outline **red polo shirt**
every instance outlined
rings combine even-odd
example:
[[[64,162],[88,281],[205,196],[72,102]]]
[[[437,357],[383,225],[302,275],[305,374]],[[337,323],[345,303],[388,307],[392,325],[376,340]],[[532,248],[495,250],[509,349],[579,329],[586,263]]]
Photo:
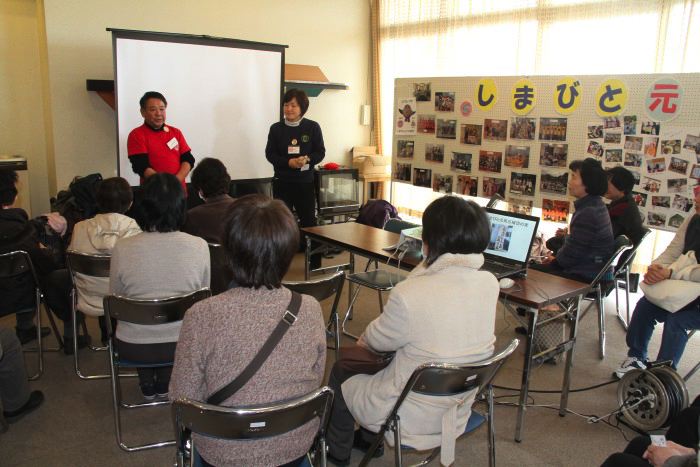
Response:
[[[142,126],[136,128],[130,132],[127,142],[127,149],[129,157],[140,154],[147,154],[150,167],[157,172],[164,172],[174,175],[179,171],[181,164],[181,155],[191,150],[180,130],[174,127],[165,124],[161,129],[155,130],[144,123]]]

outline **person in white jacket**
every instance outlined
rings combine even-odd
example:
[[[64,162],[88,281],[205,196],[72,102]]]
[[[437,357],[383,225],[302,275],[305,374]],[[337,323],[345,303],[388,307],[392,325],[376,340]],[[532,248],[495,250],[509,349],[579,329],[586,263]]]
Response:
[[[348,464],[353,445],[360,448],[372,439],[372,434],[362,430],[356,436],[354,428],[356,422],[365,430],[376,433],[394,405],[411,374],[421,364],[434,361],[461,364],[475,361],[492,355],[495,340],[494,329],[499,287],[497,279],[490,273],[479,270],[484,262],[482,253],[489,243],[490,227],[484,210],[475,203],[455,196],[446,196],[433,201],[424,212],[422,238],[425,259],[406,279],[394,287],[382,314],[369,324],[357,343],[379,352],[396,351],[395,356],[389,366],[374,375],[347,374],[337,362],[330,374],[329,385],[336,391],[328,433],[329,457],[335,464],[344,465]],[[454,441],[465,429],[475,395],[475,390],[455,397],[434,397],[411,393],[399,409],[403,444],[422,450],[443,446],[442,461],[449,464],[454,457]],[[388,432],[386,439],[391,445],[393,439]]]
[[[661,345],[657,357],[658,361],[671,360],[675,369],[681,358],[688,340],[688,330],[700,329],[700,296],[683,308],[672,313],[642,297],[637,304],[631,319],[626,337],[628,348],[628,356],[614,373],[619,379],[630,369],[646,369],[647,348],[655,327],[657,323],[664,323]],[[688,216],[665,251],[653,261],[644,277],[644,282],[651,285],[670,279],[684,279],[700,283],[700,268],[696,268],[688,275],[681,276],[670,267],[680,256],[692,251],[700,255],[700,188],[695,193],[695,214]]]
[[[104,255],[111,255],[112,251],[118,240],[138,234],[141,230],[136,221],[124,214],[131,206],[133,199],[131,187],[125,179],[118,177],[113,177],[102,181],[99,185],[96,194],[96,200],[98,208],[98,214],[93,218],[82,221],[75,225],[70,243],[69,250],[81,253]],[[103,297],[109,293],[109,277],[94,277],[76,273],[75,281],[77,290],[77,309],[86,315],[100,317],[100,324],[103,331],[102,341],[106,342],[103,320]]]

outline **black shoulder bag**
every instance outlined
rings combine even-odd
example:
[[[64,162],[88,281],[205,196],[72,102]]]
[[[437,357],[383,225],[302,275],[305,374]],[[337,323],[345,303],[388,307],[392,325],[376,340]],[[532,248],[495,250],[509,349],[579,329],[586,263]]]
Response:
[[[233,381],[209,397],[206,402],[213,405],[219,405],[242,388],[259,369],[279,343],[289,328],[293,325],[297,318],[301,303],[301,295],[296,292],[292,291],[292,297],[283,317],[271,334],[258,353],[253,359]]]

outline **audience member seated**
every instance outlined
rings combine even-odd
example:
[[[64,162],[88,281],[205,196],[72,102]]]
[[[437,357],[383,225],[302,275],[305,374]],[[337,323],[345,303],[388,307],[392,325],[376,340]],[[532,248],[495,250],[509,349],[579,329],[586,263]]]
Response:
[[[614,238],[609,214],[601,196],[607,192],[607,176],[600,163],[592,158],[572,162],[569,167],[570,171],[568,185],[569,191],[576,199],[574,203],[575,211],[562,245],[554,256],[546,257],[542,264],[532,264],[533,268],[557,275],[585,282],[590,282],[610,258],[614,249]]]
[[[700,404],[700,397],[697,397],[690,407],[682,410],[674,419],[665,435],[667,443],[665,447],[653,445],[648,435],[640,435],[631,440],[623,452],[613,454],[604,461],[601,467],[648,467],[652,465],[656,467],[697,467],[697,449],[699,440]]]
[[[357,343],[379,352],[396,351],[395,356],[388,366],[374,375],[358,374],[345,370],[340,359],[332,368],[329,383],[335,394],[328,435],[329,457],[338,465],[348,465],[353,446],[366,449],[385,420],[415,368],[425,362],[467,363],[490,356],[494,348],[494,327],[499,285],[493,274],[479,270],[484,261],[482,253],[488,245],[490,230],[485,211],[475,203],[455,196],[445,196],[432,202],[424,212],[422,237],[424,261],[403,281],[394,287],[382,314],[369,324]],[[464,403],[458,407],[454,420],[449,417],[456,398],[412,395],[406,399],[399,411],[403,443],[421,451],[441,445],[443,440],[450,445],[464,431],[475,395],[471,392],[463,395]],[[355,434],[355,422],[362,426],[360,432]],[[390,432],[387,441],[392,444],[393,437]]]
[[[196,167],[192,173],[191,179],[193,187],[205,203],[190,209],[187,213],[187,219],[181,231],[203,238],[210,243],[222,244],[225,236],[225,225],[222,221],[226,211],[235,200],[229,196],[230,177],[224,165],[220,160],[212,158],[204,158]]]
[[[653,303],[643,296],[637,303],[627,330],[626,341],[629,349],[628,356],[615,373],[620,379],[629,369],[645,369],[648,345],[657,322],[664,324],[660,348],[657,357],[659,361],[670,360],[676,368],[684,351],[688,338],[687,334],[689,330],[700,329],[700,297],[681,309],[672,313]],[[664,252],[651,263],[643,279],[646,284],[654,284],[669,279],[680,279],[677,272],[668,267],[682,255],[692,250],[697,253],[700,249],[700,189],[695,194],[695,214],[688,217],[679,228],[674,238]],[[695,269],[689,279],[694,282],[700,282],[700,269]]]
[[[635,182],[633,174],[628,170],[620,165],[607,170],[608,178],[608,187],[605,197],[611,201],[608,205],[608,210],[611,220],[614,239],[620,235],[626,235],[634,245],[638,245],[644,234],[641,215],[637,205],[631,195]]]
[[[143,185],[140,210],[143,218],[139,220],[143,233],[119,240],[112,251],[109,289],[111,294],[137,299],[158,299],[187,294],[210,286],[210,267],[208,246],[204,240],[179,231],[184,222],[186,202],[182,185],[173,174],[159,173],[148,178]],[[118,321],[116,332],[116,342],[120,358],[147,364],[154,364],[173,361],[180,328],[182,321],[157,325],[140,325]],[[146,400],[167,397],[168,387],[172,366],[156,368],[138,368],[138,373],[141,390]]]
[[[69,249],[81,253],[105,255],[111,255],[113,248],[119,239],[133,236],[141,232],[135,220],[123,214],[131,207],[133,199],[132,189],[125,179],[118,177],[103,180],[99,185],[96,194],[98,213],[94,218],[82,221],[76,224],[74,228]],[[78,273],[75,278],[77,291],[77,309],[87,315],[99,317],[102,331],[102,341],[107,342],[103,320],[103,297],[109,293],[109,278],[93,277]]]
[[[291,298],[291,292],[282,286],[281,282],[298,247],[299,232],[295,219],[283,202],[260,195],[249,195],[241,198],[231,207],[227,216],[224,244],[230,256],[236,287],[196,304],[187,312],[180,333],[170,391],[170,399],[185,398],[203,401],[233,381],[254,358],[284,315]],[[262,366],[243,387],[221,404],[227,407],[272,403],[300,396],[312,391],[321,385],[325,367],[326,345],[324,324],[320,304],[314,299],[304,294],[297,318]],[[280,436],[258,440],[224,441],[194,434],[194,442],[206,465],[226,466],[243,465],[299,465],[311,445],[318,426],[316,421]]]
[[[21,345],[17,336],[10,329],[0,328],[0,399],[4,417],[8,423],[13,423],[43,404],[44,396],[42,392],[37,390],[30,392],[28,380]]]
[[[64,321],[64,338],[72,339],[72,326],[70,322],[70,278],[68,272],[55,260],[50,251],[38,241],[37,229],[24,210],[14,206],[18,191],[16,186],[18,179],[16,172],[11,170],[0,170],[0,254],[21,250],[29,254],[37,274],[46,302],[54,313]],[[29,311],[16,314],[16,333],[21,343],[25,344],[38,336],[34,321],[35,295],[33,278],[27,273],[7,280],[0,281],[0,316],[23,310]],[[54,225],[60,216],[54,215],[49,219]],[[42,328],[42,337],[49,334],[49,328]],[[81,341],[81,346],[85,346],[85,342]]]

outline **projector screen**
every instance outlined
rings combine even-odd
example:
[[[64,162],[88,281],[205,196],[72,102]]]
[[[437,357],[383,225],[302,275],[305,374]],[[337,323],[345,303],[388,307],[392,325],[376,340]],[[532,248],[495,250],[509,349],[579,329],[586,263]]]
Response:
[[[139,185],[139,176],[133,172],[128,158],[127,139],[131,130],[143,124],[138,101],[146,91],[160,91],[167,100],[166,123],[181,130],[197,162],[207,156],[218,158],[225,164],[232,179],[255,179],[273,177],[273,168],[264,155],[270,125],[280,120],[283,84],[284,54],[286,46],[201,36],[109,29],[113,35],[118,147],[118,173],[133,185]]]

